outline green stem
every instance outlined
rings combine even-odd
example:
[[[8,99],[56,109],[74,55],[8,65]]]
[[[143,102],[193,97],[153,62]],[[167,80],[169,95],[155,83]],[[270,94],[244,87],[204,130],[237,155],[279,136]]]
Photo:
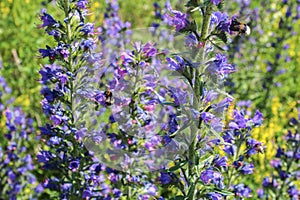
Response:
[[[203,62],[205,55],[205,51],[207,40],[209,29],[210,22],[211,16],[213,9],[211,2],[207,7],[206,6],[204,17],[203,15],[203,20],[201,30],[200,42],[204,43],[203,44],[203,46],[200,58]]]
[[[188,154],[188,171],[187,175],[189,179],[189,184],[188,191],[194,186],[192,185],[197,183],[194,181],[195,162],[196,152],[197,138],[197,134],[199,129],[194,128],[196,127],[191,126],[191,132],[194,136],[189,147]],[[200,42],[204,42],[204,45],[201,52],[200,53],[202,61],[204,60],[204,56],[206,39],[208,34],[211,15],[212,13],[212,6],[210,3],[206,8],[203,18],[200,40]],[[202,81],[200,79],[200,73],[199,69],[196,69],[194,76],[195,83],[193,89],[195,94],[198,101],[200,100],[202,95],[201,86]],[[191,195],[188,200],[193,200],[195,199],[194,195],[194,191],[191,191]]]
[[[201,31],[200,42],[205,42],[207,37],[209,28],[210,20],[212,12],[212,8],[213,8],[211,4],[209,4],[206,8],[205,13],[203,17],[203,19]]]
[[[229,171],[228,172],[229,177],[227,187],[228,185],[228,189],[229,188],[232,181],[232,177],[233,178],[235,174],[234,172],[235,168],[231,167]],[[240,155],[238,154],[240,154],[241,144],[237,145],[237,151],[235,155],[234,154],[233,162],[237,160],[238,159]]]

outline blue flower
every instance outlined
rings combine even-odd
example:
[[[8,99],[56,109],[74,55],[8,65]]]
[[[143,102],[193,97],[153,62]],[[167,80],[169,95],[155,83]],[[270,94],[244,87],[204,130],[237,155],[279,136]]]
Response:
[[[192,47],[198,45],[198,41],[195,35],[196,34],[189,34],[189,35],[185,37],[185,43],[187,47]]]
[[[237,150],[237,149],[236,145],[226,145],[223,150],[226,154],[227,152],[227,155],[232,156],[234,156]]]
[[[244,174],[252,174],[254,170],[254,165],[252,162],[251,164],[245,163],[241,168],[239,171]]]
[[[215,116],[212,114],[208,112],[202,112],[201,114],[201,118],[206,124],[210,122]]]
[[[221,189],[225,188],[224,187],[223,181],[223,177],[222,177],[221,173],[214,171],[211,169],[207,169],[201,173],[200,178],[204,184],[213,184],[220,188]]]
[[[172,180],[171,176],[167,173],[165,172],[160,172],[160,178],[159,179],[162,184],[169,184]]]
[[[227,160],[228,160],[226,156],[225,158],[225,156],[220,158],[219,154],[218,156],[217,154],[212,163],[217,167],[226,167],[227,165]]]
[[[217,12],[213,12],[212,15],[211,20],[211,24],[217,24],[217,25],[221,23],[222,22],[226,22],[228,18],[228,17],[227,13],[223,13],[218,11]]]
[[[75,171],[79,168],[80,164],[79,160],[74,160],[70,162],[69,165],[69,169],[72,169],[70,170]]]
[[[94,30],[94,24],[92,23],[88,23],[84,25],[80,30],[81,33],[82,31],[85,35],[89,35],[93,34]]]
[[[220,194],[216,192],[211,192],[207,194],[207,197],[212,200],[222,200],[223,198],[224,197]]]
[[[61,143],[62,139],[56,136],[52,137],[47,141],[48,146],[49,145],[57,145]]]
[[[171,10],[171,13],[173,14],[168,14],[164,15],[164,21],[168,23],[169,26],[175,26],[177,32],[178,31],[179,31],[188,25],[187,17],[186,14],[183,13],[179,11],[173,10]]]
[[[263,120],[263,116],[261,112],[258,110],[257,110],[253,118],[252,117],[252,121],[253,121],[255,126],[260,126],[261,125]]]
[[[278,147],[276,153],[275,157],[278,158],[279,158],[283,155],[285,154],[284,149],[283,149],[280,147]]]
[[[222,0],[211,0],[211,1],[214,5],[218,5]]]
[[[76,4],[78,8],[82,9],[86,9],[88,4],[88,1],[86,0],[78,0],[77,4]]]
[[[95,41],[94,40],[90,38],[91,39],[83,40],[80,44],[80,46],[86,51],[87,51],[91,50],[95,48]]]
[[[243,184],[237,184],[239,185],[235,185],[233,191],[235,194],[235,196],[240,197],[244,197],[248,198],[251,197],[251,191],[252,193],[251,189]]]
[[[40,26],[42,27],[50,27],[57,26],[58,24],[56,20],[54,20],[54,19],[51,15],[47,14],[45,10],[42,11],[42,16],[40,17],[43,22],[44,23]]]
[[[47,44],[46,49],[39,49],[39,51],[41,54],[43,58],[48,57],[49,57],[50,60],[53,60],[56,56],[57,55],[55,51],[53,50],[52,50]]]
[[[157,50],[155,46],[156,45],[154,45],[149,42],[147,43],[143,46],[142,51],[145,55],[147,57],[153,57],[157,54]]]
[[[298,199],[300,194],[298,189],[293,185],[294,186],[290,186],[288,189],[288,193],[290,197],[294,200],[297,200]]]
[[[174,58],[166,57],[166,61],[167,61],[169,65],[168,65],[170,69],[177,70],[181,70],[184,64],[184,60],[179,56],[175,56],[175,59],[177,60],[172,59]]]
[[[46,163],[52,160],[52,159],[56,156],[51,153],[52,152],[46,151],[42,151],[38,153],[37,158],[39,162]]]

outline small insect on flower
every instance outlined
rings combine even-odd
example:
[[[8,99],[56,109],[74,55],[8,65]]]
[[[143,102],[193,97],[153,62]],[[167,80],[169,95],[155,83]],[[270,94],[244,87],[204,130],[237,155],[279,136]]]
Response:
[[[266,147],[265,146],[261,144],[262,145],[256,145],[255,148],[258,153],[264,154],[265,152]]]
[[[113,103],[113,95],[111,91],[110,90],[106,90],[106,91],[100,93],[96,95],[94,100],[95,102],[95,110],[99,110],[100,106],[101,105],[106,107],[107,106],[111,106]]]
[[[111,91],[110,90],[106,90],[104,93],[105,99],[105,103],[107,106],[111,106],[113,103],[113,95]]]
[[[235,18],[234,18],[231,23],[230,27],[228,28],[232,31],[237,32],[240,34],[250,35],[251,31],[250,27],[246,24],[239,21]]]

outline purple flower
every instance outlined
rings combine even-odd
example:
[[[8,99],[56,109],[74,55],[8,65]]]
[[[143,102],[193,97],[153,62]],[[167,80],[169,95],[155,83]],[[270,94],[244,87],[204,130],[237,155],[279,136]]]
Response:
[[[65,85],[67,83],[68,77],[66,74],[61,74],[63,73],[60,72],[56,73],[56,75],[58,79],[59,80],[61,85]]]
[[[149,185],[146,185],[145,189],[147,193],[148,194],[153,196],[157,195],[157,191],[158,189],[155,185],[151,184],[147,184]]]
[[[217,92],[213,91],[208,91],[205,97],[205,101],[206,103],[210,102],[218,97],[219,94]]]
[[[233,100],[232,98],[227,97],[225,98],[218,103],[219,104],[213,105],[213,109],[215,112],[222,113],[226,107],[227,108],[228,108],[230,104]]]
[[[79,168],[80,164],[79,160],[74,160],[70,162],[69,165],[69,169],[72,169],[70,170],[75,171]]]
[[[212,163],[217,167],[226,167],[227,163],[227,159],[228,160],[226,156],[225,158],[225,156],[220,158],[219,154],[218,156],[217,154]]]
[[[44,190],[44,188],[42,184],[38,184],[35,189],[35,192],[38,193],[42,193]]]
[[[215,192],[211,192],[207,194],[207,197],[212,200],[222,200],[223,198],[224,197],[220,194]]]
[[[211,19],[211,24],[218,24],[222,22],[226,22],[228,18],[228,15],[225,13],[219,12],[219,11],[217,12],[213,12]]]
[[[55,127],[56,126],[60,125],[63,121],[63,117],[58,115],[52,115],[50,118],[51,122],[52,120]]]
[[[177,116],[174,114],[170,114],[169,117],[168,121],[169,129],[169,134],[171,134],[175,132],[179,129],[179,126],[177,120]]]
[[[230,156],[236,155],[235,154],[237,150],[237,147],[234,145],[232,145],[228,146],[230,145],[226,145],[223,150],[223,151],[229,155]]]
[[[61,143],[62,139],[56,136],[55,136],[53,137],[52,137],[48,140],[47,144],[50,145],[57,145]]]
[[[217,5],[221,2],[223,1],[221,0],[211,0],[211,2],[215,5]]]
[[[60,37],[61,35],[61,33],[57,30],[46,30],[47,33],[52,36],[56,37]]]
[[[240,107],[251,107],[252,103],[251,100],[246,100],[248,101],[241,101],[237,102],[237,106]]]
[[[230,143],[231,143],[235,140],[234,135],[230,132],[232,131],[226,131],[224,134],[223,138],[225,142]]]
[[[165,172],[160,172],[160,178],[159,179],[162,184],[169,184],[172,180],[171,176],[167,173]]]
[[[287,151],[285,154],[287,158],[293,158],[294,154],[294,152],[292,151]]]
[[[80,46],[86,51],[87,51],[91,50],[95,48],[95,41],[94,40],[90,38],[91,39],[83,40],[80,44]]]
[[[83,28],[80,29],[80,32],[82,32],[86,35],[89,35],[93,34],[94,30],[94,24],[92,23],[88,23],[84,25]]]
[[[221,173],[213,171],[212,169],[208,169],[204,171],[201,174],[200,178],[204,184],[213,184],[217,186],[222,189],[224,186],[223,182],[223,178],[221,174]]]
[[[55,51],[53,50],[52,50],[47,44],[46,49],[39,49],[39,51],[41,54],[43,58],[48,57],[49,57],[50,60],[53,60],[56,56],[57,55]]]
[[[208,112],[202,112],[201,114],[201,118],[206,124],[210,122],[210,120],[214,118],[215,116],[212,114]]]
[[[51,153],[52,152],[46,151],[42,151],[38,153],[37,158],[39,162],[46,163],[52,160],[52,159],[56,156]]]
[[[16,176],[14,172],[13,171],[9,171],[8,173],[8,177],[11,182],[15,182],[14,181],[16,178]]]
[[[177,32],[178,31],[179,31],[188,25],[187,17],[186,14],[183,13],[179,11],[173,10],[171,10],[171,13],[173,14],[165,14],[164,17],[164,21],[170,26],[175,26]]]
[[[235,185],[233,191],[236,194],[234,195],[240,197],[244,197],[248,198],[251,197],[251,191],[252,193],[251,189],[243,184],[237,184],[239,185]]]
[[[172,59],[174,58],[166,57],[166,61],[167,61],[169,65],[168,65],[170,69],[177,70],[181,70],[184,65],[184,60],[179,56],[175,56],[175,59],[177,60]]]
[[[78,8],[82,9],[86,9],[88,4],[88,1],[86,0],[78,0],[77,4],[76,4]]]
[[[47,14],[45,10],[42,11],[42,16],[40,17],[43,22],[44,23],[40,26],[43,28],[44,27],[53,27],[54,25],[58,25],[56,20],[54,20],[54,19],[51,15]]]
[[[278,146],[275,157],[278,158],[279,158],[283,155],[285,154],[284,149],[283,149],[279,147]]]
[[[192,47],[198,45],[198,41],[195,35],[196,34],[189,34],[189,35],[185,37],[185,43],[187,47]]]
[[[288,172],[284,171],[279,171],[279,175],[281,180],[285,180],[290,177],[290,174]]]
[[[224,124],[223,123],[221,118],[218,118],[216,117],[212,119],[211,120],[210,124],[214,131],[219,132],[219,133],[222,132]]]
[[[42,83],[46,84],[49,81],[53,80],[55,78],[56,74],[58,71],[57,66],[55,65],[45,65],[44,68],[39,71],[39,73],[40,73],[42,77],[41,79]]]
[[[253,121],[255,126],[260,126],[261,125],[263,120],[263,116],[261,112],[258,110],[257,110],[253,118],[252,117],[252,121]]]
[[[50,124],[46,124],[46,126],[42,127],[40,127],[41,134],[44,135],[55,135],[55,133],[52,129],[51,125]]]
[[[229,20],[227,19],[227,15],[224,15],[219,17],[222,17],[218,20],[221,20],[217,26],[216,29],[221,30],[219,31],[224,31],[228,33],[231,33],[230,28],[232,21],[233,20],[235,19],[233,18]]]
[[[254,170],[254,164],[252,163],[250,164],[246,163],[241,167],[240,172],[244,174],[252,174]]]
[[[293,200],[297,200],[298,199],[300,194],[298,189],[293,185],[294,186],[290,186],[288,189],[288,193],[291,198],[293,198]]]
[[[157,54],[157,50],[155,46],[149,42],[147,43],[143,46],[142,51],[146,56],[147,57],[152,57],[156,55]]]
[[[260,187],[257,191],[258,198],[263,199],[264,197],[264,190],[261,188]]]
[[[244,114],[240,112],[240,111],[236,109],[235,111],[234,109],[234,112],[233,117],[235,121],[240,129],[248,127],[247,126],[247,121],[244,116]]]
[[[276,179],[269,180],[271,179],[269,177],[265,177],[263,180],[263,185],[262,183],[263,187],[270,187],[277,188],[278,187],[278,183],[277,183]]]

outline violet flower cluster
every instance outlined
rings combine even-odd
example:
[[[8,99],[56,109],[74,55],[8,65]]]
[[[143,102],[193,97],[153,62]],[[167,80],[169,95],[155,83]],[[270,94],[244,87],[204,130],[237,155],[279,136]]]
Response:
[[[128,73],[126,66],[130,66],[136,55],[143,55],[144,61],[156,54],[156,49],[151,43],[140,46],[136,45],[136,52],[129,52],[119,57],[113,56],[108,59],[108,66],[103,67],[103,57],[111,55],[108,47],[99,53],[92,52],[96,43],[93,37],[95,30],[92,24],[84,22],[87,11],[87,1],[79,1],[71,2],[57,1],[65,16],[64,22],[55,19],[43,10],[41,16],[42,26],[57,42],[57,46],[39,50],[42,56],[49,58],[51,65],[46,65],[40,70],[41,80],[44,86],[40,93],[44,96],[42,103],[44,112],[52,122],[41,128],[41,133],[46,139],[47,150],[40,151],[37,157],[39,162],[43,163],[43,167],[51,172],[43,184],[46,189],[63,199],[78,198],[89,199],[95,197],[102,199],[118,199],[125,196],[138,199],[148,199],[152,196],[158,196],[157,188],[145,174],[129,174],[111,168],[99,162],[95,152],[90,152],[85,145],[88,127],[78,127],[78,119],[85,114],[76,114],[79,110],[76,103],[76,95],[83,95],[86,100],[92,102],[94,112],[104,113],[107,108],[114,103],[109,101],[114,99],[107,96],[118,90],[119,84]],[[117,37],[115,45],[122,48],[123,41],[122,30],[130,27],[128,23],[123,24],[118,17],[118,5],[116,1],[108,1],[103,26],[98,29],[100,42],[103,47]],[[121,138],[115,133],[111,131],[115,124],[114,116],[109,116],[109,123],[103,128],[114,148],[134,148],[136,140],[129,135],[125,135]],[[100,70],[96,72],[99,83],[99,89],[89,91],[89,83],[82,87],[78,86],[82,70],[87,75],[95,69]],[[146,108],[133,109],[133,114],[139,118],[140,122],[146,125],[148,122],[144,112],[150,112],[153,103],[149,102]],[[115,77],[107,82],[101,80],[102,74],[113,72]],[[147,62],[140,62],[139,67],[147,66]],[[152,149],[153,144],[144,144],[146,148]],[[91,118],[84,118],[85,124]],[[55,35],[51,32],[61,33]],[[121,62],[123,66],[117,66]]]
[[[300,179],[299,163],[300,157],[300,136],[299,132],[300,124],[300,114],[298,118],[299,119],[293,118],[290,121],[291,128],[284,136],[284,144],[278,145],[277,149],[276,154],[270,162],[271,167],[272,166],[273,170],[271,174],[263,179],[262,188],[258,189],[257,193],[259,199],[271,199],[269,198],[278,199],[291,199],[295,200],[300,198],[299,186],[297,183]]]
[[[57,3],[65,18],[61,21],[55,19],[44,10],[41,13],[41,20],[43,23],[40,27],[45,29],[46,33],[54,38],[57,45],[54,47],[46,46],[46,49],[39,50],[43,58],[48,58],[51,65],[45,65],[40,71],[41,77],[41,83],[44,85],[41,92],[44,98],[41,103],[45,114],[51,122],[40,128],[42,136],[46,139],[45,144],[46,148],[38,153],[37,158],[39,162],[43,164],[44,169],[49,170],[50,174],[43,184],[46,189],[57,196],[62,199],[78,198],[88,198],[96,194],[99,196],[109,196],[111,192],[110,186],[105,183],[105,178],[99,173],[105,169],[101,164],[93,160],[92,156],[84,146],[82,140],[82,135],[80,131],[76,129],[74,122],[73,104],[74,92],[74,88],[73,81],[76,76],[77,71],[86,61],[90,51],[95,47],[95,41],[93,37],[95,33],[94,24],[84,22],[87,14],[88,1],[84,0],[72,1],[64,1],[60,0],[55,2]],[[104,190],[93,191],[101,186]],[[118,196],[118,191],[114,191],[115,192]]]
[[[87,1],[81,0],[71,2],[58,0],[57,3],[65,18],[63,21],[55,19],[45,11],[41,12],[42,27],[58,44],[54,47],[47,46],[39,51],[44,58],[48,58],[51,65],[45,65],[40,71],[43,88],[41,92],[44,98],[41,103],[44,112],[51,122],[40,128],[47,147],[39,153],[37,158],[50,173],[43,186],[63,199],[78,198],[120,199],[122,197],[138,199],[168,199],[172,197],[180,199],[188,198],[193,200],[201,198],[220,199],[233,195],[238,198],[250,197],[250,190],[247,186],[236,181],[237,175],[251,174],[254,169],[253,163],[248,162],[251,156],[261,151],[262,144],[251,138],[251,128],[262,124],[262,115],[258,110],[253,117],[245,117],[243,110],[235,110],[232,121],[226,127],[223,116],[233,101],[233,97],[220,89],[226,78],[232,73],[236,71],[236,67],[228,61],[219,42],[228,43],[228,34],[235,34],[230,28],[234,18],[229,18],[226,13],[221,13],[224,1],[207,1],[203,5],[191,0],[187,5],[189,12],[185,14],[166,5],[165,13],[156,12],[157,17],[170,26],[174,27],[176,32],[184,35],[184,47],[188,50],[188,54],[171,54],[168,50],[159,48],[159,43],[131,41],[134,46],[128,48],[131,34],[129,23],[122,23],[119,17],[117,1],[107,1],[108,6],[105,14],[103,25],[98,30],[101,52],[96,54],[95,30],[93,24],[84,22],[88,6]],[[190,15],[198,10],[202,16],[201,29]],[[177,187],[177,194],[168,193],[168,188],[157,188],[159,184]],[[218,155],[217,150],[220,145],[224,145],[225,156]],[[159,170],[159,174],[142,170]],[[174,166],[169,168],[169,160],[174,161]],[[76,101],[85,99],[80,104]],[[155,4],[157,11],[160,7]]]
[[[189,56],[177,54],[171,57],[167,56],[166,60],[169,65],[170,69],[175,70],[184,76],[193,88],[196,96],[199,100],[199,104],[197,108],[192,110],[195,119],[199,119],[197,128],[201,130],[201,134],[197,133],[195,143],[190,144],[190,150],[185,159],[180,159],[175,162],[175,166],[161,174],[161,178],[162,184],[175,185],[181,190],[182,195],[177,196],[182,198],[187,197],[192,199],[197,198],[222,199],[228,196],[234,196],[239,199],[246,198],[251,196],[251,189],[247,186],[239,183],[241,176],[253,173],[254,169],[253,163],[249,162],[254,154],[263,153],[263,144],[251,137],[251,129],[262,124],[262,114],[258,111],[251,117],[246,115],[244,110],[234,110],[233,119],[226,127],[223,123],[223,119],[219,115],[225,111],[234,99],[228,95],[219,100],[225,92],[220,92],[217,86],[222,85],[229,74],[236,71],[235,65],[228,63],[225,54],[217,52],[224,49],[218,43],[223,42],[225,46],[230,39],[228,35],[236,34],[231,28],[231,24],[235,17],[229,18],[227,14],[222,12],[221,8],[220,1],[213,1],[204,5],[199,5],[194,0],[187,3],[188,9],[192,12],[200,11],[203,17],[201,32],[197,29],[196,21],[192,19],[188,19],[187,15],[179,12],[174,12],[170,7],[162,19],[169,25],[174,26],[176,30],[182,34],[186,34],[185,46],[191,51]],[[222,157],[216,154],[216,150],[220,145],[224,146],[224,151],[227,155]],[[176,177],[180,177],[183,181],[182,186]],[[180,172],[174,170],[179,168]]]
[[[36,176],[34,175],[34,171],[36,168],[32,157],[28,145],[35,131],[33,124],[33,119],[26,116],[25,115],[20,107],[13,107],[13,99],[5,100],[6,96],[11,93],[11,90],[4,78],[0,76],[0,109],[1,113],[0,118],[1,126],[0,166],[0,194],[1,198],[13,200],[23,197],[34,199],[38,197],[43,190],[42,186],[38,184]],[[35,191],[33,194],[27,191]]]

